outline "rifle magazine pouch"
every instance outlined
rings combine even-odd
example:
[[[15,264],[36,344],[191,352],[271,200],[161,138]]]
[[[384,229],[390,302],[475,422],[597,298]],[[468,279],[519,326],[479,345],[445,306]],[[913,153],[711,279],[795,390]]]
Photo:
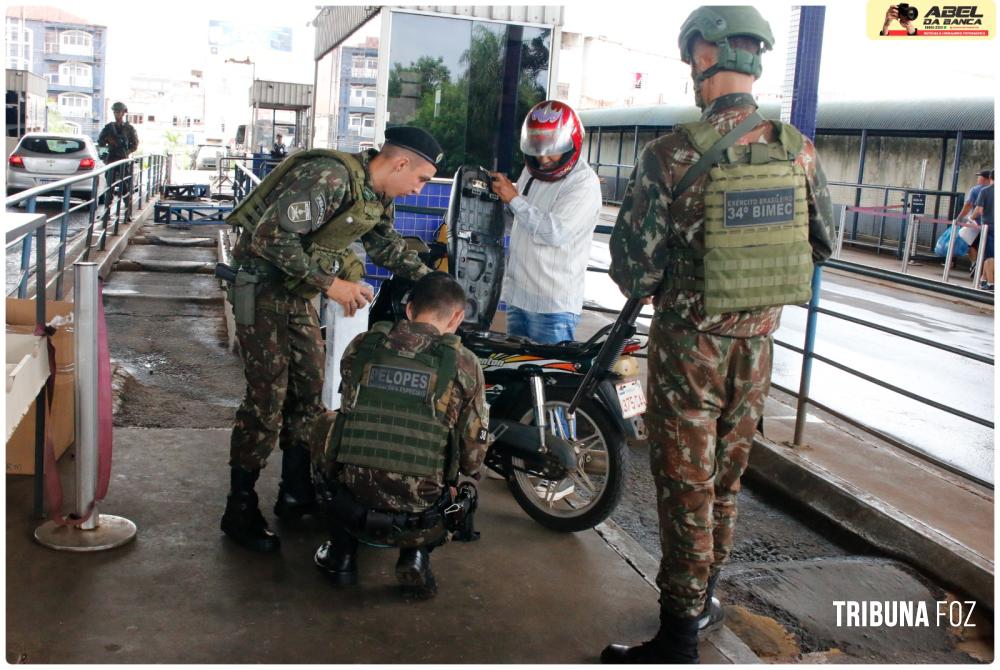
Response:
[[[234,314],[234,319],[237,325],[251,326],[255,324],[255,303],[259,280],[257,276],[243,270],[239,270],[231,290],[231,298]]]

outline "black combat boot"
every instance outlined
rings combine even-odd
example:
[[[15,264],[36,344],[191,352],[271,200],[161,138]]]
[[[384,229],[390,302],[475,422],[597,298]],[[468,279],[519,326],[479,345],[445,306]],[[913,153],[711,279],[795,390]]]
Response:
[[[310,457],[309,451],[302,447],[289,447],[282,450],[282,469],[277,498],[274,508],[274,514],[283,521],[294,521],[307,514],[313,514],[316,510],[315,492],[311,478]]]
[[[698,645],[698,617],[676,617],[661,609],[661,627],[654,638],[640,645],[630,646],[613,644],[606,647],[601,654],[601,664],[699,664]]]
[[[400,554],[395,569],[397,579],[401,584],[404,595],[420,599],[428,599],[434,597],[437,592],[436,580],[430,567],[430,551],[426,546],[417,548],[404,548],[400,550]]]
[[[317,567],[324,571],[336,585],[353,585],[357,583],[357,574],[356,557],[358,542],[341,524],[335,523],[332,528],[331,536],[332,540],[323,543],[317,550],[314,556],[314,562]]]
[[[240,467],[231,467],[231,488],[224,514],[221,521],[221,530],[228,536],[239,544],[254,551],[263,552],[277,551],[280,547],[280,538],[270,530],[258,507],[258,497],[254,489],[260,470],[247,470]]]
[[[721,627],[725,619],[725,613],[718,598],[714,597],[715,587],[719,577],[719,573],[715,573],[709,580],[706,592],[706,599],[704,608],[698,619],[699,635],[704,635]]]

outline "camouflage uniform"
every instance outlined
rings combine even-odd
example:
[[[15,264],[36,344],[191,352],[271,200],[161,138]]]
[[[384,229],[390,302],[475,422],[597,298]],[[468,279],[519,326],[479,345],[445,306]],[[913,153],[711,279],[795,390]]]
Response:
[[[98,146],[103,147],[108,147],[108,153],[104,162],[109,163],[124,159],[137,150],[139,142],[136,130],[130,123],[124,122],[119,128],[114,121],[105,125],[99,135]]]
[[[781,307],[706,315],[701,292],[679,289],[661,289],[671,248],[704,250],[704,174],[674,202],[670,192],[699,157],[684,135],[676,131],[646,144],[631,175],[610,244],[611,257],[610,276],[628,297],[653,296],[655,312],[650,329],[648,408],[645,418],[649,433],[651,468],[656,483],[663,555],[658,576],[662,606],[676,616],[693,618],[702,612],[709,577],[718,573],[732,548],[737,493],[769,387],[773,345],[771,335],[780,323]],[[810,241],[814,261],[825,260],[831,254],[833,234],[832,211],[825,178],[813,145],[807,138],[795,160],[806,172]],[[725,135],[754,111],[757,105],[750,94],[729,94],[714,100],[701,117]],[[761,142],[775,141],[775,129],[769,124]],[[737,157],[747,154],[747,147],[736,145]]]
[[[231,439],[230,465],[253,471],[262,468],[280,435],[281,449],[298,446],[309,450],[312,423],[325,412],[321,402],[323,379],[324,353],[317,310],[303,293],[325,292],[334,279],[304,251],[301,234],[289,231],[297,228],[287,220],[296,202],[314,203],[308,211],[326,223],[349,205],[349,174],[344,164],[332,157],[311,158],[289,170],[267,198],[267,207],[252,235],[242,234],[234,251],[234,264],[257,268],[265,279],[255,305],[255,323],[251,326],[235,326],[247,384],[246,395],[237,412]],[[381,219],[372,229],[357,232],[372,261],[414,281],[430,271],[414,252],[407,251],[405,241],[393,227],[394,212],[392,199],[377,195],[368,178],[363,195],[385,206]],[[364,269],[348,250],[337,276],[350,282],[360,279]],[[372,150],[358,156],[365,168],[377,152]],[[294,291],[288,287],[299,282]]]
[[[316,448],[313,455],[320,482],[338,480],[360,504],[379,511],[418,513],[431,507],[440,499],[446,484],[442,479],[416,477],[348,464],[339,465],[336,460],[337,445],[333,443],[331,432],[336,412],[327,412],[317,426]],[[452,428],[457,427],[460,441],[458,471],[471,477],[479,471],[487,451],[488,410],[485,401],[483,372],[475,355],[462,346],[457,355],[455,387],[442,422]],[[418,353],[432,348],[441,337],[434,325],[401,320],[387,336],[386,346],[397,352]],[[362,537],[364,541],[405,547],[414,547],[436,543],[442,539],[441,528],[411,530],[388,537]],[[352,379],[351,371],[356,359],[357,347],[363,335],[354,339],[346,350],[341,362],[342,379]],[[358,389],[344,383],[342,408],[350,407]]]

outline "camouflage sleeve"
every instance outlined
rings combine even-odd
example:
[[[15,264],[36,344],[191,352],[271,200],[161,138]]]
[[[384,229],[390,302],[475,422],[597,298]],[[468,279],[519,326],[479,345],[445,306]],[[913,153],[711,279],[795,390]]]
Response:
[[[290,277],[299,279],[325,292],[335,278],[317,265],[304,250],[302,237],[328,223],[346,196],[349,182],[347,170],[342,163],[333,159],[313,158],[300,163],[283,176],[275,189],[278,198],[268,206],[254,232],[251,243],[251,251],[268,261]]]
[[[667,260],[671,195],[668,174],[655,152],[646,147],[642,152],[628,182],[623,200],[609,244],[611,259],[609,275],[627,297],[644,297],[655,293],[662,281]]]
[[[411,280],[417,280],[432,271],[420,259],[416,251],[407,250],[406,242],[393,226],[394,216],[394,204],[386,207],[379,223],[361,238],[363,244],[372,262],[388,269],[394,273]]]
[[[341,394],[341,411],[346,407],[350,407],[354,401],[354,395],[358,390],[349,384],[348,380],[352,379],[352,369],[356,356],[358,345],[366,333],[361,333],[354,338],[346,347],[342,356],[340,364],[341,376],[341,387],[339,391]]]
[[[823,262],[831,256],[836,235],[831,199],[825,175],[814,145],[807,137],[800,157],[805,167],[807,178],[807,192],[809,223],[809,237],[814,262]]]
[[[136,129],[132,125],[127,126],[129,133],[129,141],[131,146],[128,148],[129,153],[137,151],[139,145],[139,141]]]
[[[460,362],[460,369],[466,372],[468,387],[463,387],[463,402],[457,425],[461,439],[459,467],[461,473],[470,477],[480,470],[488,448],[488,429],[489,425],[488,406],[485,400],[483,371],[473,353],[467,352],[468,356],[463,356]]]
[[[109,146],[109,140],[112,139],[112,135],[110,131],[110,124],[106,124],[102,129],[99,135],[98,142],[98,146],[104,147]]]

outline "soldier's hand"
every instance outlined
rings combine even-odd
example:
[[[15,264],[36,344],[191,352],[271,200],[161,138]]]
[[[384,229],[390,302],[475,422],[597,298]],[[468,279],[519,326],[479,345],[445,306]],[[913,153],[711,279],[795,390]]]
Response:
[[[340,305],[344,309],[345,315],[349,317],[354,315],[356,311],[372,301],[374,294],[372,289],[369,285],[358,282],[352,282],[335,278],[325,293],[329,298]]]

